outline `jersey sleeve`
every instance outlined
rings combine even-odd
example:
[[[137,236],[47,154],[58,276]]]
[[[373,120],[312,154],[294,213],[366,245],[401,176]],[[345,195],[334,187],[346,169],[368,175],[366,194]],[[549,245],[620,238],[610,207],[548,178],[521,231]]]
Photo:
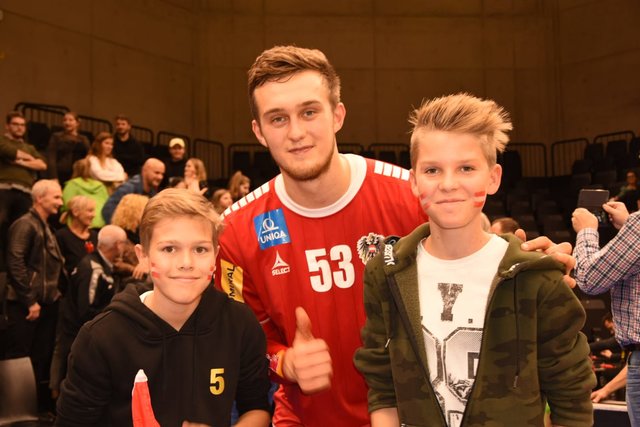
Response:
[[[242,251],[242,242],[251,237],[248,230],[243,232],[234,227],[234,223],[227,223],[220,239],[220,246],[215,277],[215,286],[224,292],[231,298],[239,302],[244,302],[252,309],[264,331],[267,341],[267,357],[269,361],[269,369],[272,379],[285,382],[282,371],[282,361],[284,353],[288,346],[285,340],[270,318],[264,306],[262,297],[257,286],[248,273],[240,265],[248,265],[251,261],[244,258]]]

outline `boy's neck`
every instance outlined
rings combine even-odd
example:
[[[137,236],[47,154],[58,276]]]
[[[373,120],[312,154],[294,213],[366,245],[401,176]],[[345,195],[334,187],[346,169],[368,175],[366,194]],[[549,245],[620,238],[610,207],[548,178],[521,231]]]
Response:
[[[156,314],[159,317],[173,327],[176,331],[180,331],[188,319],[193,313],[197,307],[201,298],[199,298],[190,305],[183,305],[169,302],[164,298],[157,298],[157,290],[155,290],[144,300],[143,304]]]
[[[447,260],[453,260],[466,257],[480,250],[491,238],[490,234],[482,230],[479,220],[477,226],[471,224],[466,227],[455,229],[443,229],[434,224],[430,228],[430,234],[423,243],[423,248],[431,255],[437,258]]]

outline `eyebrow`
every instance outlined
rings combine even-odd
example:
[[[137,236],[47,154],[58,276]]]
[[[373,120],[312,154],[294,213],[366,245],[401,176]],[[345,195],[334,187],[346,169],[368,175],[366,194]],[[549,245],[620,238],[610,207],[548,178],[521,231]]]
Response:
[[[156,243],[159,244],[186,244],[206,244],[210,243],[213,244],[213,240],[203,240],[194,242],[186,243],[181,241],[175,240],[163,240],[165,241],[160,241]]]
[[[266,116],[285,111],[285,109],[277,107],[264,112],[262,116],[264,117]],[[317,100],[310,100],[302,103],[295,107],[298,107],[296,108],[307,107],[311,105],[320,104],[321,104],[321,102]]]

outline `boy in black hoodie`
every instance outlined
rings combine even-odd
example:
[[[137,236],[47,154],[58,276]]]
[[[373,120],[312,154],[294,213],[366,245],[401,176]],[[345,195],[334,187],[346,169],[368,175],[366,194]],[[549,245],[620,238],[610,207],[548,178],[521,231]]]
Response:
[[[232,402],[236,400],[240,416],[237,426],[268,426],[270,419],[269,414],[266,348],[264,334],[253,314],[245,305],[234,302],[211,287],[218,245],[219,218],[206,198],[186,190],[167,189],[152,198],[145,209],[140,227],[141,245],[135,246],[140,262],[147,267],[154,286],[151,291],[130,286],[115,297],[104,313],[82,327],[71,351],[67,378],[62,385],[56,426],[110,426],[141,425],[132,421],[132,391],[137,372],[142,369],[147,376],[152,415],[162,427],[186,425],[190,422],[216,426],[229,425]]]

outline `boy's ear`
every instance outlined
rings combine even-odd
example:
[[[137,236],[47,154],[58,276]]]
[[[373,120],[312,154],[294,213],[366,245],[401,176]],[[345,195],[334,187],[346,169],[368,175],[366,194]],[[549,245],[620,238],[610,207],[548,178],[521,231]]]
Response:
[[[502,173],[502,168],[500,164],[496,164],[491,167],[489,184],[487,190],[487,195],[491,195],[495,194],[498,190],[500,186]]]
[[[419,194],[415,173],[413,168],[411,169],[410,170],[410,175],[409,179],[413,195],[417,198],[419,198]]]
[[[143,247],[139,244],[135,244],[135,252],[139,262],[143,267],[145,271],[148,271],[149,269],[148,261],[148,257],[145,252]]]

